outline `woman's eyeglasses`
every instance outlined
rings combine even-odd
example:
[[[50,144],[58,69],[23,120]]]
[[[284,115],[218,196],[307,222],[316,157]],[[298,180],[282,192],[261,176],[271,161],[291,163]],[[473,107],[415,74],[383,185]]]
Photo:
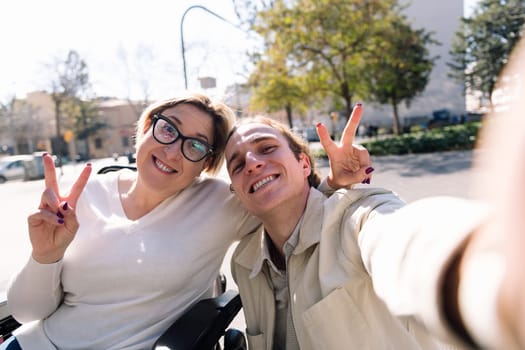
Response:
[[[170,119],[159,113],[153,116],[153,136],[156,141],[162,144],[167,145],[175,143],[179,138],[182,140],[181,145],[182,153],[186,159],[193,162],[197,162],[213,154],[213,147],[204,141],[196,138],[184,136],[173,123]]]

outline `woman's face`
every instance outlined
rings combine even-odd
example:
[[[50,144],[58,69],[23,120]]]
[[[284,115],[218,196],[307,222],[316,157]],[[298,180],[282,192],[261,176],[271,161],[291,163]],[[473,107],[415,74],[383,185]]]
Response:
[[[160,113],[163,119],[159,120],[159,124],[155,134],[159,140],[166,141],[167,135],[176,135],[175,127],[181,136],[173,143],[166,145],[155,139],[153,135],[154,121],[137,146],[137,167],[139,171],[139,185],[145,184],[149,191],[167,196],[177,193],[187,187],[198,176],[207,165],[210,158],[206,157],[196,162],[187,159],[182,151],[182,142],[185,137],[196,139],[205,144],[213,145],[213,124],[212,119],[208,114],[189,104],[180,104],[165,110]],[[191,152],[193,145],[191,140],[187,140],[188,146],[192,146],[185,148],[186,156],[196,158]],[[201,143],[197,142],[194,144],[198,147]]]

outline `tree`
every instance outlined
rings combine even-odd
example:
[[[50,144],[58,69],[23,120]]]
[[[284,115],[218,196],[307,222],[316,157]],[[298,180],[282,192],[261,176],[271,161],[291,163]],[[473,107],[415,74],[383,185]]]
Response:
[[[119,49],[118,56],[125,71],[125,80],[127,87],[127,102],[136,115],[138,120],[145,106],[150,105],[151,87],[151,82],[154,77],[154,73],[156,66],[155,61],[156,55],[151,46],[140,44],[134,49],[134,55],[131,55],[122,45]],[[140,101],[136,101],[136,98],[132,98],[132,95],[141,96]]]
[[[280,50],[279,45],[272,45],[265,53],[265,56],[259,56],[253,59],[255,63],[255,67],[249,79],[249,84],[252,88],[253,92],[251,102],[252,106],[259,109],[264,107],[268,112],[273,112],[285,109],[288,123],[291,129],[293,126],[293,118],[292,113],[294,109],[301,111],[306,110],[306,105],[305,100],[308,94],[307,92],[308,88],[304,78],[300,74],[290,71],[294,68],[286,66],[286,58],[284,51]]]
[[[297,0],[291,5],[283,0],[277,0],[273,7],[260,11],[255,30],[265,39],[265,51],[270,50],[274,42],[280,42],[286,55],[286,63],[290,70],[303,72],[314,89],[309,90],[321,101],[328,96],[333,97],[335,106],[341,101],[347,117],[350,115],[354,98],[359,97],[365,99],[368,94],[367,82],[362,79],[367,60],[371,53],[373,40],[380,40],[379,36],[398,14],[400,9],[395,0]]]
[[[56,136],[53,145],[53,152],[60,158],[68,153],[67,148],[61,133],[62,111],[66,108],[65,104],[69,103],[74,105],[83,97],[85,97],[90,86],[88,68],[85,62],[76,51],[70,50],[65,61],[55,60],[53,68],[55,76],[51,83],[52,90],[51,94],[55,107]]]
[[[375,53],[369,56],[365,75],[369,83],[371,99],[383,104],[388,104],[392,106],[394,119],[393,130],[397,136],[400,132],[400,126],[398,110],[398,105],[403,102],[409,107],[411,100],[424,90],[429,81],[429,77],[437,57],[429,58],[428,44],[438,44],[432,37],[432,33],[427,32],[423,29],[413,30],[403,17],[399,17],[384,33],[383,37],[374,45]]]
[[[491,98],[498,77],[507,61],[512,50],[523,33],[523,24],[525,20],[525,0],[480,0],[471,18],[462,18],[460,30],[456,33],[451,52],[452,60],[448,64],[450,71],[450,76],[464,83],[466,90],[479,92],[492,103]]]
[[[90,153],[90,138],[98,133],[98,131],[109,126],[106,123],[100,120],[97,108],[97,99],[86,99],[72,98],[73,103],[68,103],[65,110],[71,119],[71,129],[76,138],[77,144],[77,153],[80,153],[87,159],[91,158]]]

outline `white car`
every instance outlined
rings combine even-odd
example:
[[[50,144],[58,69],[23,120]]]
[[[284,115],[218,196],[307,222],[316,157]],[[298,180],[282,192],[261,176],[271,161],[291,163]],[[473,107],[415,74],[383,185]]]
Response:
[[[9,180],[21,179],[25,179],[26,173],[24,163],[33,159],[33,155],[18,155],[14,156],[9,156],[0,158],[0,183],[3,183]]]

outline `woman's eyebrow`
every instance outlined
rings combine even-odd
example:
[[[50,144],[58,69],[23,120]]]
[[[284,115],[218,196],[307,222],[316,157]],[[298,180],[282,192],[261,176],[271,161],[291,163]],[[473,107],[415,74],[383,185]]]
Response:
[[[177,116],[171,115],[167,116],[165,116],[174,122],[174,124],[175,124],[180,127],[181,126],[184,124],[182,122]],[[207,135],[199,132],[198,133],[197,131],[196,136],[190,136],[193,137],[199,137],[205,139],[206,143],[210,143]],[[187,136],[186,134],[185,136]]]

